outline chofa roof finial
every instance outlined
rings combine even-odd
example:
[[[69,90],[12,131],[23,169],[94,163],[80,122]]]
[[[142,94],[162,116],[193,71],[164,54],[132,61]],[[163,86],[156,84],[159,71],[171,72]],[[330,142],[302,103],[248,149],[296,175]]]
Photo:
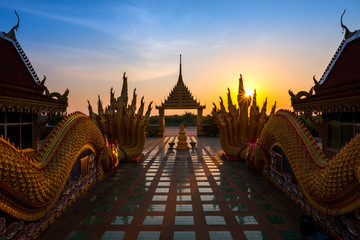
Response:
[[[345,39],[347,39],[355,34],[355,32],[350,32],[348,28],[344,25],[342,20],[343,18],[344,13],[345,15],[346,10],[347,9],[345,9],[341,16],[341,26],[343,29],[344,31],[345,29]]]
[[[19,17],[15,9],[15,13],[18,19],[17,25],[16,25],[7,33],[5,33],[7,37],[8,36],[10,38],[15,40],[16,37],[15,34],[14,30],[18,30],[17,29],[19,26],[19,21],[20,23]]]

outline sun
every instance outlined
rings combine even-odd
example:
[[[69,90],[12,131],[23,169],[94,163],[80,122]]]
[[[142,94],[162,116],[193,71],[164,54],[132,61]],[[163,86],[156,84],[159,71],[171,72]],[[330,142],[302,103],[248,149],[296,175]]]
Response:
[[[253,97],[253,90],[249,89],[245,89],[245,96],[248,97],[248,96]]]

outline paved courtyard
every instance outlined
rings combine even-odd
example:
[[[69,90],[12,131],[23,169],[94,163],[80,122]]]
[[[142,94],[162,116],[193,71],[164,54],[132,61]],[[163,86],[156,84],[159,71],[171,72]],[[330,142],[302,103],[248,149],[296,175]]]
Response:
[[[197,142],[195,149],[177,151],[170,149],[168,143],[178,140],[174,137],[160,138],[148,139],[144,151],[144,155],[139,163],[123,163],[112,173],[94,187],[52,226],[48,230],[40,239],[74,239],[78,240],[87,239],[119,240],[124,239],[158,239],[167,240],[176,239],[197,240],[240,239],[254,240],[263,239],[301,239],[300,232],[300,217],[302,212],[282,193],[261,176],[254,175],[243,162],[230,162],[219,158],[220,144],[218,138],[206,138],[188,137],[188,141],[193,141]]]

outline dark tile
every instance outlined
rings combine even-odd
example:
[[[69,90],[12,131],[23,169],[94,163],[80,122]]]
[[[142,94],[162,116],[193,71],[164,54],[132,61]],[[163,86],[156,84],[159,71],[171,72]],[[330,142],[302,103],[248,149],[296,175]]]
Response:
[[[132,221],[134,217],[132,216],[117,216],[112,220],[111,225],[127,225],[131,224]]]
[[[222,187],[220,188],[221,192],[227,193],[232,192],[234,192],[234,189],[232,188],[226,187]]]
[[[141,180],[148,181],[153,181],[154,177],[145,177]]]
[[[297,231],[278,231],[283,238],[285,240],[305,240],[307,239],[303,236]]]
[[[89,224],[94,225],[99,224],[104,217],[105,216],[88,216],[79,223],[81,224]]]
[[[121,210],[122,211],[137,211],[139,207],[139,205],[131,204],[133,205],[124,205]]]
[[[266,217],[271,224],[286,224],[288,223],[286,219],[282,216],[278,215],[266,215]]]
[[[250,187],[244,187],[240,189],[244,192],[255,192],[256,190],[254,188]]]
[[[226,224],[225,220],[223,216],[205,216],[207,226],[208,225],[226,225]]]
[[[264,200],[264,197],[261,195],[250,195],[249,193],[248,198],[251,200]]]
[[[230,232],[228,231],[209,231],[210,240],[231,240],[233,239]]]
[[[117,201],[121,198],[120,197],[119,195],[108,195],[106,196],[101,200],[103,200],[109,202],[113,201]]]
[[[178,188],[177,191],[177,193],[191,193],[191,189],[189,188]]]
[[[192,212],[193,210],[192,204],[176,204],[176,211],[179,212],[190,212],[188,211]]]
[[[134,191],[134,193],[143,193],[148,191],[148,188],[136,188]]]
[[[245,181],[238,181],[235,183],[239,186],[243,186],[247,184]]]
[[[146,216],[143,222],[143,225],[162,225],[164,216]]]
[[[176,201],[191,201],[192,200],[191,195],[177,195]]]
[[[258,222],[256,220],[253,216],[235,216],[239,224],[258,224]]]
[[[221,181],[216,183],[218,184],[216,185],[221,186],[227,186],[230,184],[227,182]]]
[[[201,201],[216,201],[216,199],[215,195],[200,195]]]
[[[158,240],[160,237],[160,231],[140,231],[138,236],[137,240]]]
[[[176,231],[174,232],[174,236],[173,240],[196,240],[196,236],[194,231]]]
[[[269,240],[269,239],[265,232],[263,231],[244,231],[244,233],[246,237],[247,240]]]
[[[128,189],[126,188],[114,188],[113,191],[115,193],[123,193]]]
[[[127,177],[123,179],[126,181],[133,181],[137,178],[135,177]]]
[[[155,191],[155,193],[168,193],[169,192],[169,188],[156,188]]]
[[[256,207],[261,211],[270,211],[275,210],[271,204],[256,204]]]
[[[122,240],[126,232],[124,231],[105,231],[105,232],[102,237],[101,240]]]
[[[192,216],[175,216],[175,225],[194,225],[194,217]]]
[[[152,199],[152,201],[167,201],[168,196],[166,195],[154,195]]]
[[[166,186],[170,186],[171,183],[169,182],[159,182],[157,186],[159,187]]]
[[[65,239],[66,240],[86,240],[90,234],[92,232],[90,231],[73,231],[69,233]]]
[[[117,184],[120,186],[130,186],[131,184],[131,182],[121,182]]]
[[[212,191],[213,193],[212,188],[204,188],[200,187],[202,188],[198,188],[198,191],[201,193],[212,193]]]
[[[150,204],[149,209],[148,207],[148,211],[155,212],[164,212],[166,207],[166,204]]]
[[[141,182],[137,185],[142,186],[144,186],[149,187],[151,184],[151,182]]]
[[[218,204],[202,204],[203,210],[204,211],[220,211],[220,208]]]
[[[142,201],[144,197],[144,195],[131,195],[128,199],[128,201]]]
[[[229,204],[230,209],[233,211],[246,211],[249,209],[243,204]]]
[[[225,200],[227,201],[231,201],[240,200],[240,199],[238,195],[224,195]]]
[[[98,212],[109,212],[113,206],[114,205],[106,204],[101,204],[97,206],[93,211]]]

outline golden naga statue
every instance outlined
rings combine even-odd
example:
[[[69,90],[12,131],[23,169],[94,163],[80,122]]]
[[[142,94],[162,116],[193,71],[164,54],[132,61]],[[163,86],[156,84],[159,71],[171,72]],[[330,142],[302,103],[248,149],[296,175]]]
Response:
[[[299,184],[307,200],[317,209],[325,213],[332,215],[338,215],[353,211],[360,207],[360,193],[358,190],[360,187],[360,157],[359,153],[360,139],[360,134],[353,138],[347,145],[342,148],[340,152],[331,159],[327,159],[319,146],[306,127],[294,112],[283,110],[279,110],[267,123],[262,132],[255,150],[254,157],[256,161],[264,163],[263,174],[268,175],[270,163],[269,159],[269,154],[272,150],[274,146],[280,147],[284,153]]]
[[[247,161],[247,164],[251,166],[253,169],[260,170],[262,169],[262,165],[255,162],[250,157],[251,153],[254,149],[255,144],[263,128],[265,123],[275,111],[276,105],[276,101],[273,107],[270,116],[266,115],[267,100],[266,99],[260,112],[257,105],[256,96],[256,91],[255,89],[253,99],[249,96],[245,96],[245,92],[244,88],[242,75],[240,75],[239,82],[239,88],[237,98],[239,108],[233,104],[231,97],[230,91],[228,88],[228,111],[226,111],[222,98],[220,96],[220,111],[213,102],[214,107],[212,111],[212,114],[215,118],[220,129],[220,143],[227,157],[230,159]],[[251,99],[253,104],[250,107]],[[249,114],[249,106],[250,108],[250,117]]]
[[[0,138],[0,210],[5,212],[19,219],[30,221],[39,219],[49,212],[54,206],[63,192],[65,186],[71,170],[75,162],[85,150],[100,157],[97,163],[97,167],[106,170],[111,169],[112,161],[106,142],[100,130],[86,115],[79,113],[74,113],[63,119],[49,135],[37,153],[35,158],[30,158],[24,155],[21,150],[15,148],[13,144],[1,137]]]
[[[136,93],[136,89],[134,89],[132,103],[128,106],[128,93],[126,72],[123,76],[123,84],[120,97],[116,98],[115,99],[113,89],[110,90],[110,105],[104,110],[99,95],[98,106],[98,114],[94,113],[88,100],[89,115],[92,120],[97,124],[101,131],[106,137],[110,145],[111,150],[117,157],[119,161],[138,161],[142,154],[145,144],[146,137],[145,128],[150,116],[152,101],[149,105],[145,115],[143,115],[144,109],[144,102],[142,97],[141,104],[136,114],[136,101],[137,97]]]
[[[256,105],[255,96],[250,110],[250,119],[247,115],[250,99],[244,96],[242,77],[240,81],[238,100],[240,109],[233,105],[229,96],[229,112],[226,111],[221,100],[219,113],[215,107],[213,113],[217,120],[220,130],[220,141],[224,151],[229,159],[236,159],[245,160],[248,166],[275,181],[270,175],[271,167],[277,149],[281,149],[282,157],[288,162],[302,192],[307,201],[316,209],[328,215],[341,215],[355,210],[360,207],[360,157],[359,153],[360,145],[360,134],[356,136],[331,159],[327,159],[316,141],[306,127],[295,113],[287,110],[280,110],[275,113],[275,106],[271,111],[270,116],[266,116],[266,100],[261,112]]]

